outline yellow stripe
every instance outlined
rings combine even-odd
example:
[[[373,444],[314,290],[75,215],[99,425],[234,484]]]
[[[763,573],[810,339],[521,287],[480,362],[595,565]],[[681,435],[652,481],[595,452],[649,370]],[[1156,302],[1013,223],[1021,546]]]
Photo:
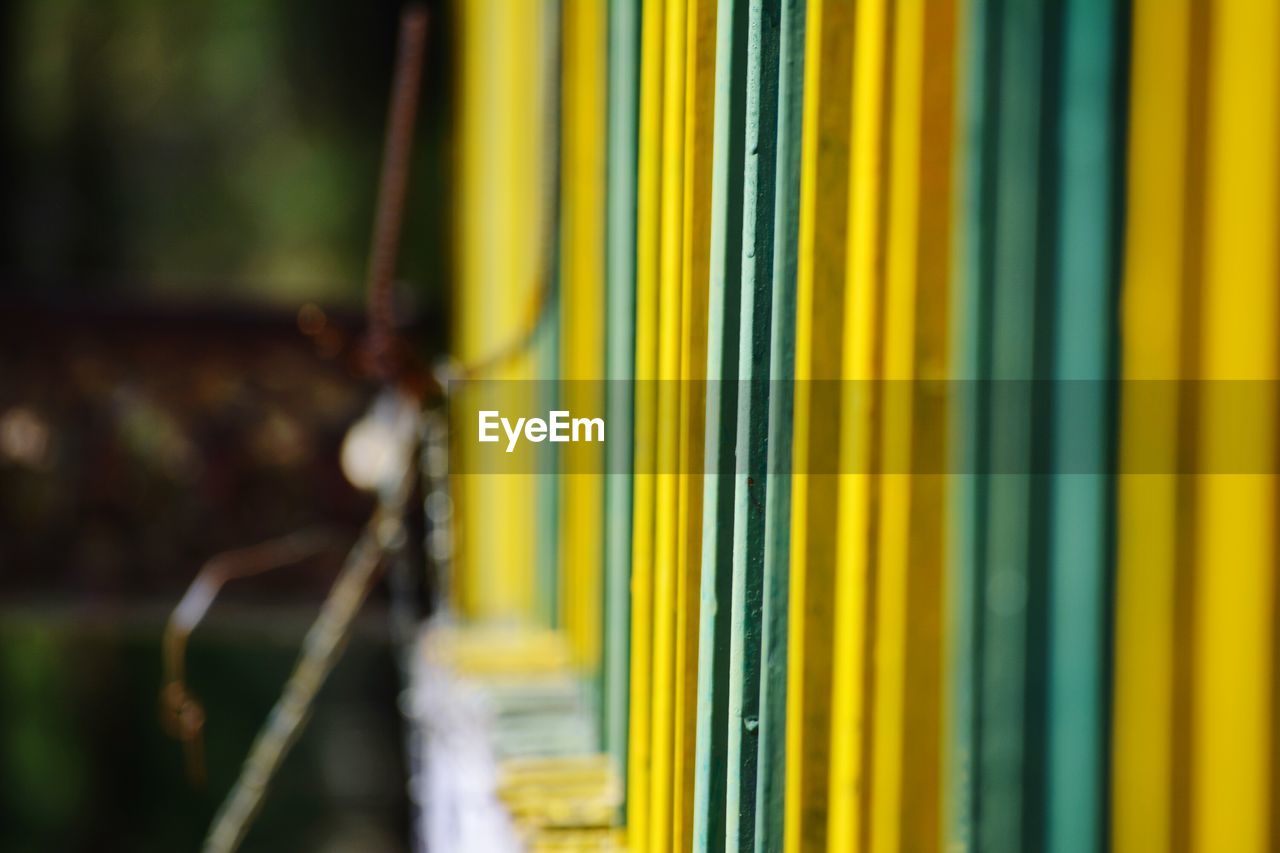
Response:
[[[660,264],[657,350],[658,354],[657,447],[654,578],[652,720],[649,849],[662,852],[670,848],[671,832],[674,733],[675,623],[678,477],[676,473],[679,433],[679,382],[680,358],[684,162],[684,109],[686,42],[686,12],[682,3],[670,3],[667,7],[664,52]]]
[[[628,842],[631,850],[647,850],[649,839],[649,796],[651,776],[650,703],[652,690],[653,550],[655,479],[653,471],[657,415],[653,381],[657,375],[658,273],[657,261],[660,242],[660,186],[663,150],[655,144],[640,144],[638,160],[635,375],[637,380],[634,413],[635,461],[632,550],[629,741],[627,797]],[[664,39],[664,0],[652,0],[643,4],[642,19],[640,103],[640,140],[660,139],[663,121],[662,106]]]
[[[485,356],[514,337],[524,323],[543,260],[544,171],[543,150],[545,112],[543,56],[537,41],[528,34],[540,32],[545,5],[539,0],[482,0],[466,4],[461,14],[461,81],[459,222],[461,254],[458,260],[457,355],[464,361]],[[534,518],[532,478],[522,475],[486,475],[457,477],[458,602],[465,613],[479,618],[528,619],[532,614],[534,597],[531,566]],[[526,355],[495,375],[497,379],[530,378],[533,363]],[[488,518],[504,518],[504,536],[494,538],[488,530]],[[475,450],[462,442],[457,452]],[[494,244],[504,246],[503,252],[491,251]],[[465,471],[469,467],[464,460],[457,467]]]
[[[702,472],[704,434],[712,155],[716,30],[716,0],[691,0],[688,10],[686,61],[682,273],[681,340],[678,494],[677,512],[676,627],[673,742],[672,815],[672,850],[687,850],[691,843],[694,785],[702,515]]]
[[[876,578],[875,680],[870,791],[870,849],[880,851],[936,849],[940,840],[941,606],[944,481],[937,473],[946,453],[945,402],[911,380],[934,380],[946,375],[951,141],[952,60],[954,47],[954,5],[942,0],[929,4],[895,5],[893,77],[885,86],[892,96],[887,230],[880,352],[879,434],[878,525],[871,568]],[[855,191],[864,175],[858,170],[853,179]],[[850,325],[851,340],[860,327]]]
[[[829,777],[831,662],[837,484],[834,477],[807,472],[835,470],[838,444],[838,412],[821,411],[823,400],[815,398],[810,380],[839,378],[848,190],[849,135],[851,127],[850,61],[853,44],[853,4],[815,0],[808,6],[807,21],[797,293],[791,547],[788,643],[787,746],[784,846],[787,853],[824,848],[827,832],[827,792]]]
[[[854,121],[849,230],[850,248],[845,333],[841,453],[843,475],[840,480],[831,735],[832,755],[828,850],[935,849],[940,841],[942,626],[942,562],[944,487],[939,471],[946,454],[945,403],[937,394],[919,394],[909,380],[944,378],[946,369],[951,175],[952,65],[955,36],[954,6],[952,2],[895,5],[870,1],[859,5],[854,74]],[[874,626],[874,645],[867,649],[865,635]],[[868,611],[874,589],[874,622]]]
[[[854,46],[852,167],[850,172],[848,284],[845,306],[845,340],[843,377],[852,381],[842,385],[841,446],[843,470],[854,472],[840,478],[835,605],[831,727],[831,794],[828,850],[859,851],[870,779],[863,778],[870,744],[865,741],[869,699],[865,691],[868,662],[866,648],[868,577],[874,569],[875,549],[870,500],[878,478],[869,473],[872,452],[877,370],[883,233],[881,221],[884,123],[886,106],[886,26],[889,12],[885,0],[859,3]]]
[[[1119,853],[1172,849],[1173,806],[1175,573],[1179,523],[1177,478],[1171,472],[1123,475],[1118,482],[1119,496],[1113,783],[1113,847]],[[1122,333],[1125,380],[1174,380],[1180,378],[1182,306],[1178,293],[1183,277],[1183,244],[1186,239],[1184,198],[1187,176],[1190,0],[1138,0],[1134,7],[1127,217]],[[1146,459],[1172,472],[1178,458],[1178,426],[1174,384],[1166,395],[1159,385],[1126,384],[1122,407],[1121,454],[1124,468],[1138,469]]]
[[[1272,623],[1276,564],[1274,476],[1211,474],[1203,477],[1198,498],[1196,700],[1194,708],[1193,838],[1198,851],[1263,851],[1269,848],[1271,739],[1274,720],[1271,692],[1274,627]],[[1278,274],[1276,234],[1280,233],[1277,162],[1280,140],[1280,7],[1269,0],[1235,0],[1218,4],[1212,28],[1209,139],[1211,157],[1206,204],[1206,282],[1203,300],[1202,374],[1207,379],[1275,379],[1277,362]],[[1245,413],[1214,403],[1213,394],[1230,392],[1213,385],[1200,412],[1201,459],[1211,459],[1225,450],[1268,467],[1275,452],[1275,399],[1254,399]]]
[[[913,413],[915,435],[912,456],[914,475],[910,525],[911,551],[906,569],[908,605],[906,696],[903,745],[902,809],[899,820],[904,850],[938,850],[943,836],[946,668],[949,658],[946,640],[949,479],[943,474],[951,460],[949,396],[936,386],[916,386]],[[915,308],[915,379],[931,382],[950,379],[953,234],[956,184],[954,166],[956,99],[955,70],[959,43],[958,0],[939,0],[927,5],[919,61],[922,67],[917,144],[918,169],[917,270],[919,292]]]
[[[561,402],[575,416],[603,417],[604,341],[604,234],[606,21],[604,5],[594,0],[568,0],[564,6],[564,90],[562,266],[562,375],[567,382]],[[564,625],[574,651],[575,663],[589,672],[596,670],[600,661],[603,539],[603,449],[596,443],[572,443],[564,446],[564,474],[561,479],[563,510],[561,514],[562,579],[559,585]]]

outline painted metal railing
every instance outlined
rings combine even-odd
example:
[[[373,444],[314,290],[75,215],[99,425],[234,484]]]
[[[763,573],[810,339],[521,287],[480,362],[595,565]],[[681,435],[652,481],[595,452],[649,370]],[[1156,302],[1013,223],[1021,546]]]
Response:
[[[1280,122],[1276,10],[1261,0],[930,0],[615,0],[462,3],[459,352],[505,337],[532,277],[546,209],[536,175],[547,138],[560,138],[557,319],[548,351],[498,378],[567,380],[559,400],[607,412],[607,446],[568,447],[554,488],[527,474],[462,474],[459,492],[458,608],[476,621],[523,621],[565,631],[579,674],[598,691],[603,750],[626,782],[622,824],[632,850],[1266,850],[1278,843],[1275,419]],[[1243,427],[1218,385],[1253,381],[1255,415]],[[564,99],[554,127],[538,108],[537,87],[550,67]],[[1226,444],[1254,467],[1229,471],[1212,466]],[[455,423],[454,447],[464,471],[475,450]],[[1142,382],[1169,383],[1162,408],[1147,397]]]

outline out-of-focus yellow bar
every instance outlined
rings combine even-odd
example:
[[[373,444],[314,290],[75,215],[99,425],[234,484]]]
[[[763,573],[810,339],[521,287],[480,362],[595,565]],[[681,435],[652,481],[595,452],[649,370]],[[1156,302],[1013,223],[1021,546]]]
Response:
[[[574,416],[603,417],[605,289],[604,261],[606,76],[606,6],[595,0],[566,0],[563,9],[563,116],[562,305],[562,402]],[[590,673],[599,666],[602,634],[603,488],[603,449],[599,443],[571,443],[564,445],[561,484],[561,612],[577,665]]]
[[[825,637],[811,631],[815,643],[832,643],[833,664],[831,676],[829,850],[861,851],[867,821],[871,779],[867,776],[874,740],[868,739],[871,695],[867,690],[869,667],[867,637],[870,578],[876,567],[877,531],[872,522],[872,497],[880,478],[870,471],[875,444],[876,383],[882,339],[883,257],[887,227],[882,214],[888,181],[882,179],[888,164],[885,127],[889,110],[890,5],[884,0],[870,0],[857,6],[853,63],[851,161],[848,180],[848,268],[844,298],[843,379],[850,380],[841,386],[840,451],[844,473],[839,479],[834,621]],[[848,101],[850,96],[829,90],[823,97]]]
[[[795,378],[788,658],[784,848],[789,853],[825,849],[827,832],[832,675],[832,640],[835,582],[837,477],[813,472],[836,470],[839,436],[839,412],[822,409],[824,395],[814,396],[811,380],[833,380],[841,376],[849,175],[849,136],[851,129],[851,62],[854,32],[854,4],[813,0],[807,10],[800,205],[796,293]]]
[[[1175,698],[1175,670],[1191,663],[1174,659],[1180,529],[1188,520],[1180,510],[1180,490],[1189,490],[1192,479],[1178,477],[1180,431],[1178,397],[1190,336],[1185,327],[1198,319],[1184,314],[1185,288],[1200,288],[1199,270],[1185,269],[1188,243],[1202,241],[1203,234],[1188,232],[1187,183],[1203,179],[1190,174],[1192,149],[1203,130],[1189,126],[1189,89],[1207,70],[1193,65],[1193,34],[1191,0],[1139,0],[1134,4],[1122,330],[1124,387],[1122,399],[1120,449],[1123,470],[1139,467],[1139,460],[1158,461],[1164,471],[1122,474],[1118,482],[1118,514],[1115,636],[1112,843],[1117,853],[1171,850],[1174,831],[1174,787],[1187,769],[1175,760],[1174,704],[1190,697]]]
[[[916,294],[912,317],[914,326],[910,344],[912,395],[911,491],[906,536],[909,545],[905,564],[900,568],[906,587],[902,612],[905,656],[901,779],[899,793],[900,849],[923,851],[939,850],[943,839],[946,667],[949,658],[946,627],[950,481],[945,472],[952,457],[950,395],[934,383],[951,379],[953,286],[952,237],[955,231],[956,64],[960,43],[958,15],[964,5],[956,0],[936,0],[923,6],[923,20],[917,24],[915,58],[919,66],[917,113],[904,135],[914,141],[917,172],[910,186],[915,196],[914,241],[907,250],[915,255]],[[891,362],[889,379],[900,377]]]
[[[673,753],[671,850],[687,850],[691,842],[693,815],[701,554],[706,362],[708,318],[708,295],[716,35],[716,0],[688,0],[686,35],[680,335],[678,474],[676,512],[676,565]]]
[[[881,463],[877,477],[846,476],[846,483],[872,479],[877,494],[876,529],[869,539],[867,567],[875,575],[875,638],[866,663],[874,672],[870,778],[867,787],[871,851],[936,850],[941,842],[942,608],[945,479],[940,475],[947,451],[945,399],[927,382],[945,377],[948,352],[952,109],[955,87],[949,84],[954,59],[955,7],[950,0],[892,6],[891,72],[882,85],[892,103],[884,108],[889,151],[882,230],[885,264],[883,280],[867,272],[851,275],[851,287],[882,286],[879,322],[873,338],[880,346],[871,371],[877,377],[875,450]],[[851,315],[850,340],[868,320]],[[852,180],[855,196],[864,173],[856,164]],[[855,165],[861,144],[855,132]],[[845,849],[833,835],[831,849]],[[855,130],[862,113],[855,105]],[[841,572],[854,567],[841,561]]]
[[[1195,850],[1261,853],[1272,848],[1272,743],[1277,711],[1273,703],[1276,566],[1276,480],[1266,473],[1214,473],[1202,476],[1197,497],[1196,622],[1192,832]],[[1280,356],[1280,203],[1280,7],[1271,0],[1227,0],[1214,6],[1210,41],[1208,168],[1201,374],[1205,380],[1275,380]],[[1262,472],[1271,470],[1276,449],[1276,401],[1269,385],[1265,396],[1212,381],[1203,390],[1199,418],[1200,458],[1208,466],[1227,449]],[[1249,402],[1245,416],[1215,396],[1245,394]]]
[[[544,30],[544,0],[476,0],[457,6],[460,52],[458,231],[459,249],[454,323],[457,358],[463,362],[485,358],[521,334],[545,266],[546,165],[544,149],[546,110]],[[454,446],[463,457],[454,467],[465,473],[455,478],[457,538],[456,601],[465,614],[482,619],[525,620],[532,617],[534,593],[533,572],[534,479],[523,475],[466,475],[473,467],[465,458],[475,447],[463,441]],[[523,355],[494,373],[493,379],[526,379],[532,376],[532,359]],[[491,525],[494,518],[503,518],[502,535],[493,535]]]
[[[656,479],[654,472],[657,426],[657,405],[654,384],[658,369],[657,357],[662,161],[663,149],[652,141],[662,138],[663,118],[665,10],[664,0],[649,0],[642,7],[639,150],[637,184],[637,225],[634,431],[635,435],[631,596],[630,691],[627,802],[628,842],[631,850],[643,851],[649,848],[651,770],[651,697],[653,682],[653,580]]]
[[[652,684],[651,757],[649,845],[654,852],[671,849],[675,712],[676,580],[678,556],[678,508],[679,386],[680,367],[683,254],[685,84],[687,9],[685,2],[669,2],[665,11],[662,147],[661,210],[658,295],[657,356],[656,495],[654,525],[653,680]],[[658,140],[645,139],[644,144],[658,144]]]

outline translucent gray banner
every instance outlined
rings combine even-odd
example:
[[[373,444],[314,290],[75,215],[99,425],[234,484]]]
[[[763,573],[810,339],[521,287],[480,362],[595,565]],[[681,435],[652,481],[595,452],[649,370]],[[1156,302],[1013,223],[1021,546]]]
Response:
[[[490,380],[451,384],[448,397],[453,474],[760,474],[964,475],[1271,474],[1278,473],[1280,382],[1265,380],[1031,380],[841,380],[797,382],[601,381]],[[713,458],[704,451],[709,428],[723,449]],[[771,422],[791,424],[791,436],[769,431]]]

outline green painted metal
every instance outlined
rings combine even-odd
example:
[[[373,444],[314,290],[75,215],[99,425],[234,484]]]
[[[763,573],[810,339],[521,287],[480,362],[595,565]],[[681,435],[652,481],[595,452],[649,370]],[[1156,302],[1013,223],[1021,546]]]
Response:
[[[725,768],[726,762],[730,596],[733,520],[733,479],[736,434],[739,300],[742,254],[742,196],[739,183],[743,168],[745,129],[745,83],[747,11],[741,0],[722,0],[717,11],[717,47],[708,328],[705,457],[708,473],[704,481],[703,513],[703,546],[701,572],[693,846],[696,851],[724,851]]]
[[[781,9],[778,70],[777,141],[773,235],[773,257],[768,422],[769,441],[766,480],[762,598],[758,772],[755,814],[755,850],[768,852],[783,849],[787,655],[790,525],[790,468],[793,403],[796,268],[798,251],[801,134],[802,130],[805,27],[804,0],[782,0]]]
[[[961,849],[1085,851],[1103,847],[1106,792],[1106,700],[1112,484],[1101,473],[1110,457],[1114,423],[1109,379],[1114,373],[1122,75],[1124,10],[1116,0],[1079,0],[1057,5],[1027,0],[975,0],[970,7],[967,84],[963,115],[965,180],[958,274],[958,377],[980,381],[962,386],[956,421],[962,475],[955,484],[953,686],[950,711],[951,761],[949,844]]]
[[[541,451],[535,488],[536,504],[534,509],[536,562],[535,600],[539,619],[549,627],[560,627],[562,618],[560,611],[560,515],[562,479],[559,475],[559,449],[547,445]],[[562,288],[556,287],[557,307],[549,312],[538,331],[533,347],[533,359],[536,381],[528,383],[533,401],[538,408],[549,411],[559,407],[560,390],[557,382],[547,380],[559,375],[561,359],[561,312],[557,304],[562,297]],[[560,254],[560,227],[558,222],[555,231],[554,264],[551,274],[558,279],[562,268]]]
[[[1054,465],[1050,499],[1049,599],[1051,603],[1049,649],[1046,851],[1072,853],[1104,849],[1107,786],[1108,608],[1112,552],[1113,480],[1104,474],[1113,451],[1114,414],[1109,381],[1113,376],[1118,317],[1119,196],[1124,98],[1123,26],[1127,11],[1115,0],[1075,0],[1066,7],[1063,34],[1058,176],[1054,367]]]
[[[1037,664],[1035,633],[1043,623],[1032,615],[1043,595],[1043,583],[1032,567],[1043,543],[1043,478],[1033,476],[1033,406],[1025,393],[1043,365],[1045,297],[1043,166],[1044,120],[1053,115],[1053,104],[1044,97],[1045,7],[1033,0],[974,0],[970,6],[967,85],[962,114],[965,183],[957,283],[959,378],[975,381],[961,385],[956,425],[961,470],[970,472],[956,483],[955,652],[952,702],[951,809],[948,846],[999,852],[1020,850],[1039,833],[1043,752],[1036,749],[1034,720],[1043,668]]]
[[[778,0],[749,0],[745,138],[744,142],[742,266],[740,307],[736,465],[734,472],[734,506],[727,730],[726,850],[754,851],[757,784],[765,511],[768,474],[770,371],[778,103],[778,69],[781,8]]]
[[[1114,431],[1110,379],[1114,369],[1123,54],[1124,8],[1114,0],[1082,0],[1048,5],[1028,0],[978,0],[971,5],[965,114],[966,176],[958,322],[961,378],[995,381],[965,385],[957,414],[962,476],[956,485],[953,668],[950,844],[994,851],[1033,849],[1079,851],[1101,849],[1105,838],[1108,599],[1111,543],[1111,482],[1097,471],[1106,470]]]
[[[977,834],[981,740],[978,686],[982,680],[981,649],[983,633],[982,591],[986,575],[985,539],[987,478],[980,473],[986,469],[986,445],[979,439],[986,431],[989,386],[983,380],[990,374],[991,288],[993,256],[989,233],[994,217],[995,138],[992,131],[999,93],[999,63],[992,61],[1001,41],[994,25],[1000,0],[968,0],[961,80],[957,159],[962,180],[958,203],[958,221],[963,223],[955,242],[955,306],[952,330],[957,387],[951,423],[956,474],[952,480],[950,606],[952,628],[949,638],[951,679],[948,720],[948,811],[944,849],[967,851],[975,848]]]
[[[562,501],[559,451],[548,446],[541,455],[535,486],[535,612],[542,623],[554,628],[561,626],[560,599],[561,554],[559,513]],[[555,283],[551,304],[544,320],[538,326],[532,345],[533,380],[531,396],[537,407],[559,408],[560,389],[554,379],[559,377],[562,363],[561,334],[563,289],[560,285],[563,268],[562,245],[563,209],[558,166],[556,182],[543,190],[552,196],[547,214],[554,220],[548,234],[550,259],[548,274]],[[546,144],[559,158],[563,153],[562,103],[559,89],[562,69],[561,46],[557,37],[548,75],[550,85],[554,86],[553,109],[546,126]],[[548,4],[543,11],[546,32],[558,33],[561,21],[559,4]]]
[[[1043,708],[1043,635],[1044,477],[1030,473],[1044,447],[1035,429],[1039,399],[1029,399],[1030,380],[1043,378],[1045,370],[1048,260],[1045,239],[1052,229],[1048,220],[1052,185],[1044,159],[1052,138],[1045,125],[1055,119],[1046,29],[1054,12],[1037,0],[1008,0],[994,25],[1000,27],[1000,42],[994,55],[999,65],[999,112],[990,118],[997,148],[994,219],[984,237],[993,242],[991,351],[990,376],[997,382],[985,434],[994,475],[987,477],[986,574],[981,587],[983,630],[979,650],[983,662],[979,701],[980,744],[977,848],[995,853],[1021,850],[1043,832],[1043,753],[1039,727]]]
[[[611,426],[606,459],[603,608],[604,626],[601,684],[601,728],[604,750],[614,757],[620,777],[625,779],[628,744],[631,530],[632,518],[632,433],[634,358],[635,264],[639,74],[640,0],[610,0],[608,30],[608,92],[606,200],[606,422]]]

